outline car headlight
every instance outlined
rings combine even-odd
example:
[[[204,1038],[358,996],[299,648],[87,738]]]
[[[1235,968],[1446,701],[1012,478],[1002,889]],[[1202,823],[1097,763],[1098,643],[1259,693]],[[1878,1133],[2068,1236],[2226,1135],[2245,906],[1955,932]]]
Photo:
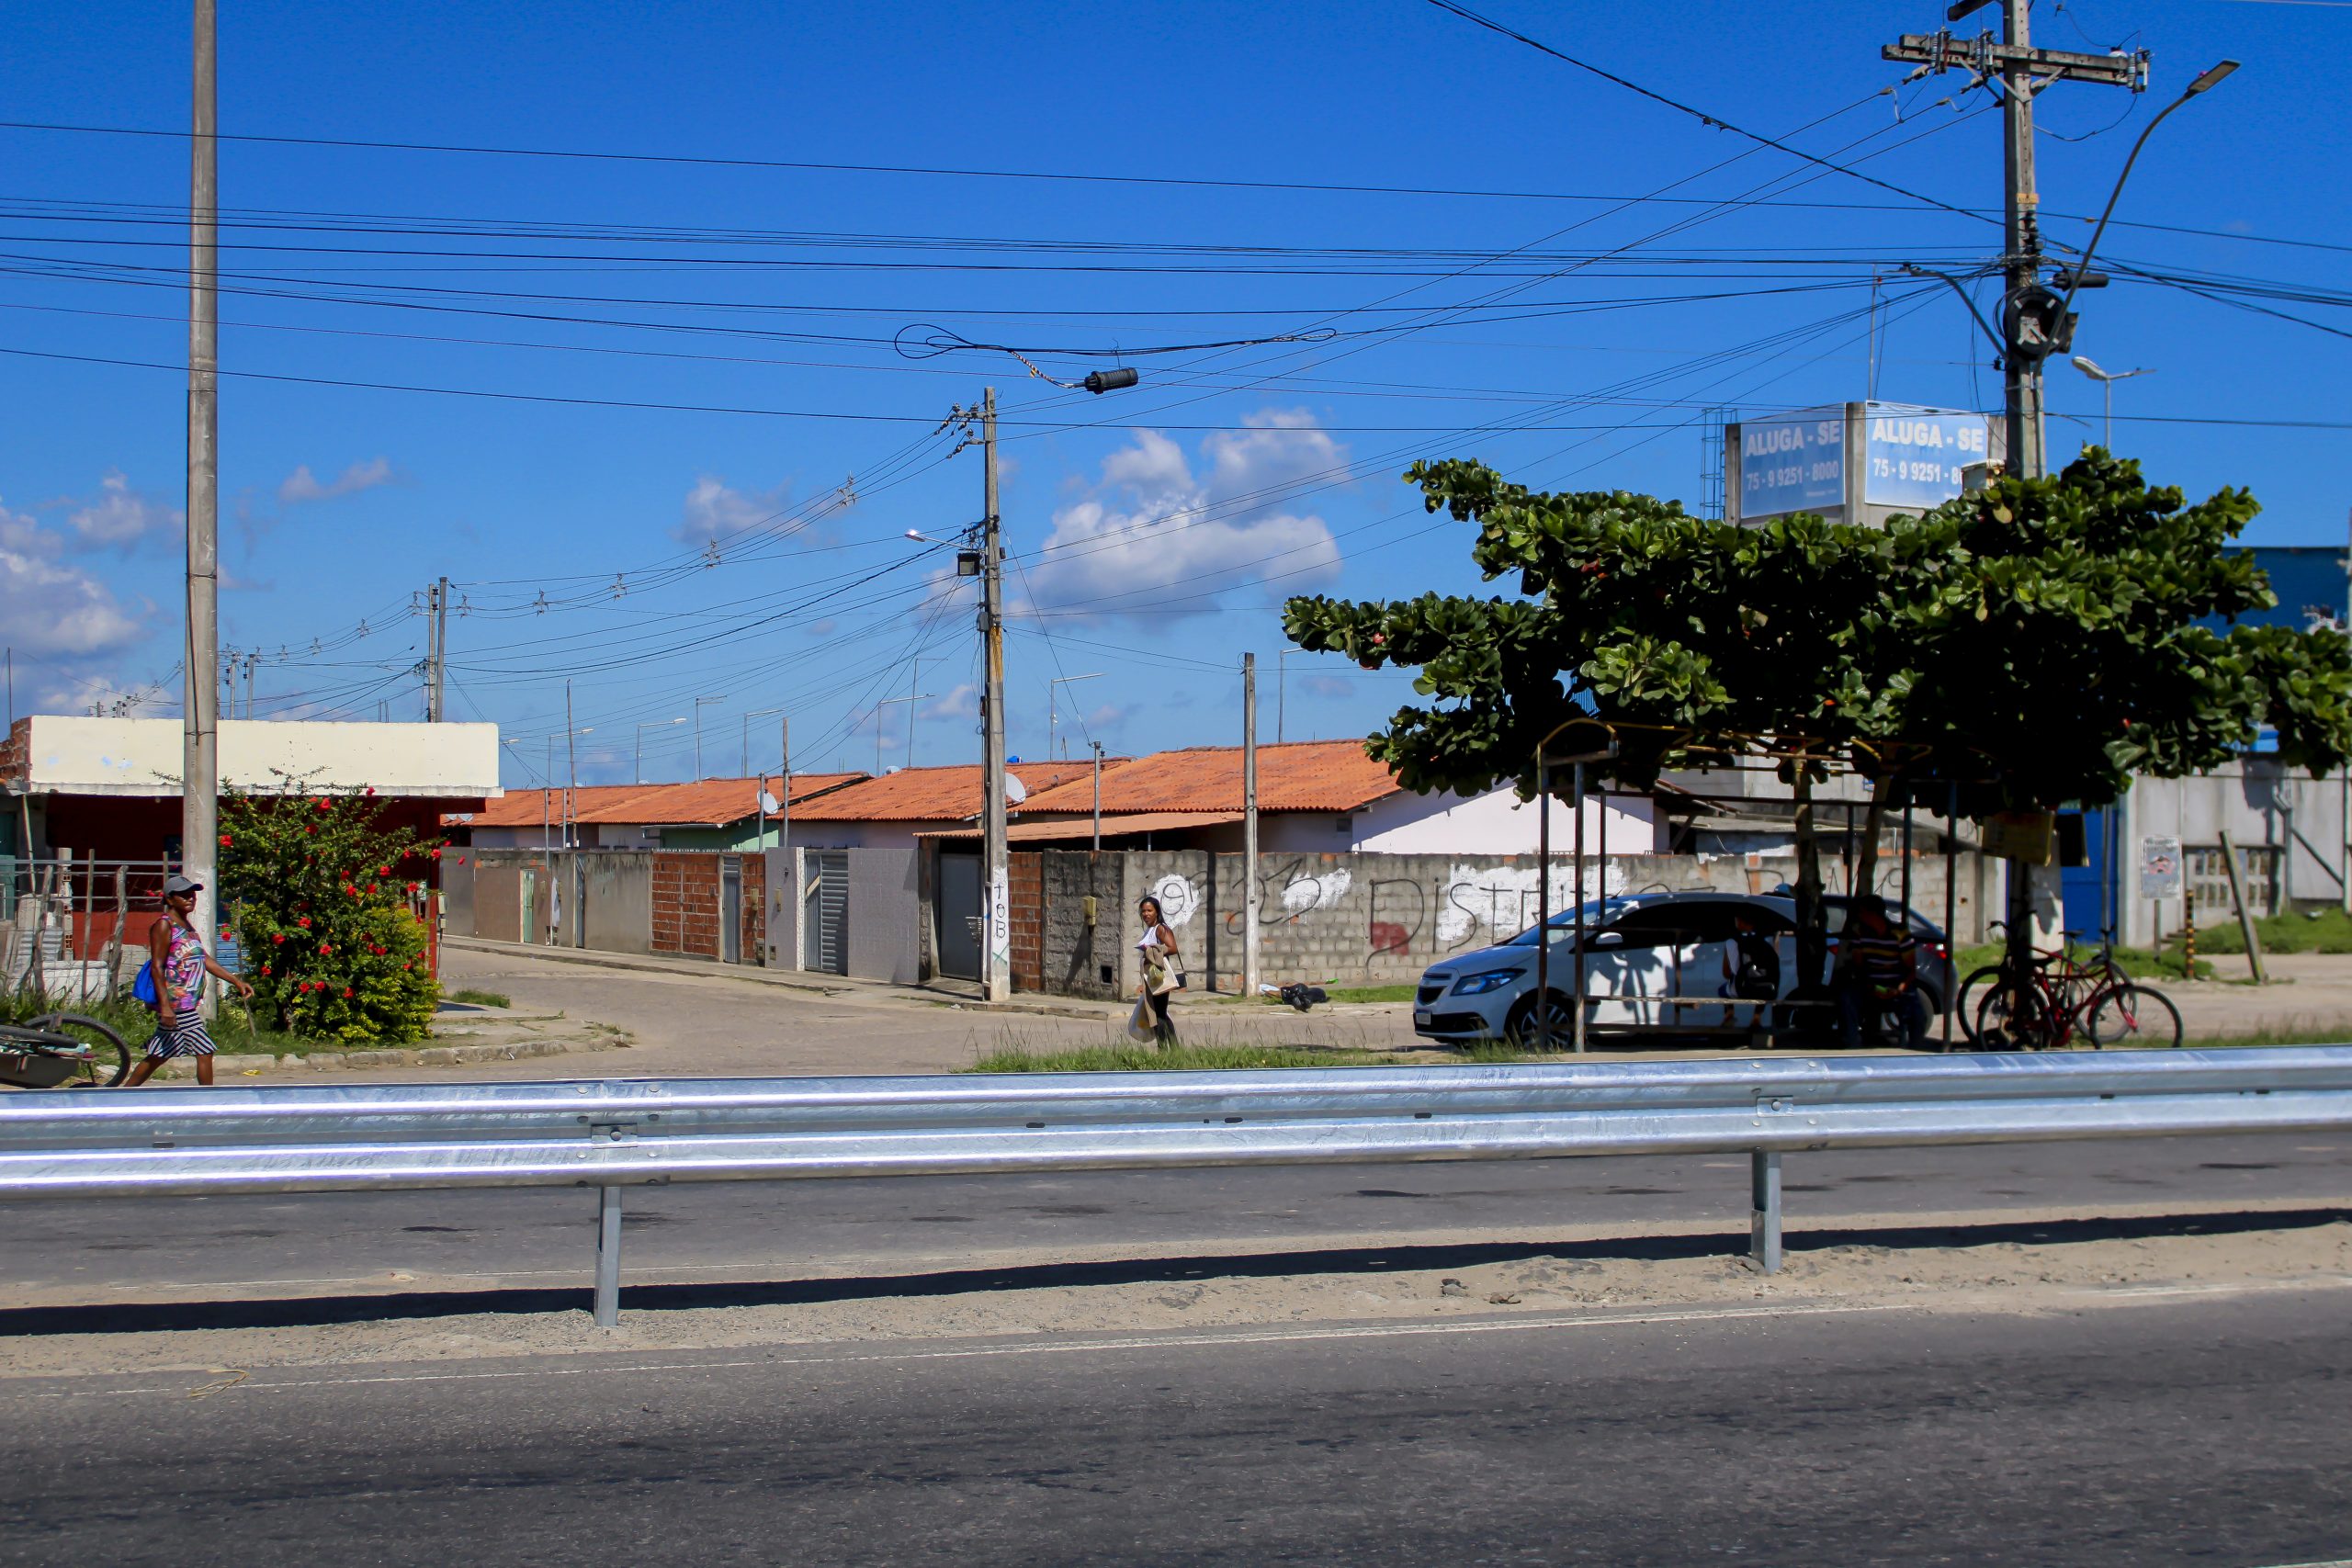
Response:
[[[1464,976],[1453,987],[1453,994],[1462,996],[1484,994],[1505,987],[1521,978],[1526,971],[1514,968],[1487,971]]]

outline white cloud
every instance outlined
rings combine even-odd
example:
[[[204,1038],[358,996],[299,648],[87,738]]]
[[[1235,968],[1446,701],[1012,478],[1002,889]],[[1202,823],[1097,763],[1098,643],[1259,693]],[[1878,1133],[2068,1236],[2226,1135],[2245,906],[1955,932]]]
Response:
[[[1355,695],[1355,689],[1351,682],[1341,677],[1328,675],[1307,675],[1297,678],[1297,683],[1308,694],[1332,700],[1345,699]]]
[[[117,469],[103,476],[97,495],[79,502],[66,519],[75,546],[85,549],[119,548],[128,553],[150,535],[177,536],[185,524],[182,513],[150,499],[130,487],[126,476]]]
[[[1331,579],[1341,557],[1329,525],[1316,513],[1282,510],[1283,486],[1343,467],[1347,451],[1302,411],[1268,411],[1248,417],[1246,431],[1216,433],[1202,443],[1197,467],[1172,440],[1154,431],[1136,431],[1131,443],[1104,460],[1100,479],[1057,510],[1045,546],[1029,558],[1028,581],[1036,609],[1172,618],[1209,609],[1218,594],[1276,577],[1286,592]]]
[[[277,498],[281,507],[322,502],[391,484],[396,477],[388,458],[380,456],[368,461],[353,463],[332,483],[321,484],[307,465],[300,465],[278,485]]]
[[[668,530],[673,537],[684,544],[703,547],[716,539],[723,550],[733,536],[773,521],[786,510],[789,486],[779,486],[767,491],[747,491],[727,485],[721,478],[707,474],[699,476],[686,494],[679,521]]]
[[[65,541],[28,516],[0,505],[0,634],[10,645],[40,655],[91,657],[119,652],[144,635],[143,615],[126,607],[105,583],[88,572],[60,561]]]
[[[966,682],[956,686],[944,694],[934,703],[922,709],[922,716],[928,719],[960,718],[976,718],[978,715],[978,688],[975,683]]]

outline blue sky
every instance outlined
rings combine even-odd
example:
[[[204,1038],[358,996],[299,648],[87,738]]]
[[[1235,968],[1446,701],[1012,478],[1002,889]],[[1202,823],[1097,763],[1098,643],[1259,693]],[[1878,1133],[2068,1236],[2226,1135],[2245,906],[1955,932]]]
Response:
[[[531,783],[571,694],[588,779],[648,778],[690,776],[697,696],[707,772],[775,764],[775,709],[790,712],[799,767],[904,762],[935,762],[977,758],[971,604],[946,552],[904,535],[948,536],[980,514],[979,459],[937,426],[986,384],[1000,388],[1012,600],[1008,709],[1015,753],[1042,755],[1058,687],[1058,744],[1127,751],[1238,738],[1238,655],[1258,652],[1272,737],[1282,596],[1478,591],[1463,526],[1430,520],[1396,476],[1414,457],[1477,456],[1537,486],[1645,490],[1697,501],[1706,408],[1772,411],[1863,396],[1876,272],[1880,397],[1964,408],[1997,405],[1999,378],[1950,290],[1894,275],[1904,262],[1964,268],[1997,251],[1998,229],[1744,142],[1420,3],[927,6],[222,3],[222,130],[256,136],[980,171],[997,175],[735,166],[232,141],[223,147],[222,460],[223,641],[259,655],[253,683],[263,716],[415,716],[423,586],[450,576],[453,716],[495,718],[516,743],[506,783]],[[161,692],[138,711],[175,712],[184,426],[186,142],[172,139],[0,128],[0,592],[19,713]],[[2063,85],[2042,98],[2041,183],[2052,236],[2079,242],[2145,117],[2222,54],[2246,67],[2155,134],[2121,203],[2118,224],[2103,249],[2142,270],[2330,288],[2351,241],[2339,73],[2352,6],[2042,0],[2041,42],[2154,49],[2151,93]],[[1722,118],[1962,208],[1998,201],[1998,115],[1956,74],[1904,85],[1879,43],[1939,25],[1940,5],[1823,4],[1775,21],[1737,4],[1493,4],[1490,15]],[[2077,348],[2112,368],[2155,367],[2117,389],[2118,447],[2192,492],[2245,483],[2265,502],[2257,541],[2324,545],[2346,537],[2347,339],[2151,282],[2086,295]],[[185,9],[98,1],[0,15],[8,120],[176,132],[187,123]],[[1362,734],[1410,694],[1401,679],[1294,657],[1283,688],[1286,736]],[[1126,355],[1143,384],[1100,399],[1053,388],[1000,352],[900,353],[941,333],[1018,348],[1063,380]],[[2052,376],[2054,452],[2097,434],[2098,389],[2063,365]],[[1525,193],[1503,197],[1145,184],[1136,178]],[[2254,302],[2346,331],[2341,306],[2267,297]],[[1148,351],[1330,331],[1323,341]]]

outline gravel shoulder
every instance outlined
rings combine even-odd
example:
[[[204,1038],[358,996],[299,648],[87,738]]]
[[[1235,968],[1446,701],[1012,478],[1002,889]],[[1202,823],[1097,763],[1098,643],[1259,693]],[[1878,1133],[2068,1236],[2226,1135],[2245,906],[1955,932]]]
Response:
[[[2352,1288],[2352,1201],[2337,1208],[2283,1203],[2184,1213],[2179,1205],[2105,1206],[2096,1220],[2062,1211],[1848,1215],[1833,1227],[1791,1232],[1787,1268],[1766,1277],[1736,1255],[1743,1239],[1719,1232],[1593,1226],[1572,1243],[1459,1230],[1383,1236],[1328,1235],[1262,1247],[1023,1249],[943,1255],[935,1270],[868,1277],[857,1258],[831,1258],[789,1283],[625,1271],[622,1326],[600,1332],[588,1323],[585,1269],[569,1280],[440,1280],[423,1275],[386,1279],[386,1296],[334,1298],[248,1314],[190,1304],[187,1320],[226,1325],[102,1333],[61,1332],[48,1313],[0,1312],[0,1381],[119,1372],[236,1373],[262,1368],[793,1345],[918,1341],[938,1344],[1010,1336],[1238,1334],[1302,1324],[1472,1325],[1518,1315],[1832,1305],[1871,1311],[2059,1313],[2155,1297]]]

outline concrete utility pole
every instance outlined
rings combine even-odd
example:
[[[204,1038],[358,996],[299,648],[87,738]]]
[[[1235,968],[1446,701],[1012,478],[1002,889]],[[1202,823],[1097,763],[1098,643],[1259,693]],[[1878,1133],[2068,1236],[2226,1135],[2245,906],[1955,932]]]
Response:
[[[2033,99],[2041,88],[2064,79],[2145,90],[2149,58],[2146,51],[2111,54],[2034,49],[2030,36],[2030,0],[2000,0],[2004,23],[2000,42],[1985,33],[1972,40],[1956,40],[1948,29],[1930,35],[1905,35],[1881,51],[1886,60],[1917,64],[1938,73],[1957,67],[2001,83],[2005,183],[2005,290],[2000,320],[2005,395],[2007,475],[2030,479],[2046,476],[2043,367],[2048,356],[2069,350],[2076,318],[2069,308],[2074,290],[2090,279],[2079,266],[2071,273],[2064,297],[2041,281],[2042,250],[2035,164]],[[2048,950],[2063,942],[2058,867],[2011,862],[2008,908],[2012,931],[2028,931],[2034,949]],[[1948,18],[1957,22],[1991,0],[1958,0],[1948,8]]]
[[[447,640],[448,581],[446,575],[439,578],[433,591],[433,625],[428,721],[439,723],[447,722],[446,692],[446,670]]]
[[[981,955],[984,996],[989,1001],[1007,1001],[1011,994],[1008,824],[1004,714],[1002,597],[1002,540],[999,506],[995,389],[985,388],[980,417],[984,468],[981,626],[984,641],[984,846],[983,876],[986,939]]]
[[[187,478],[187,647],[185,651],[182,872],[201,885],[190,918],[209,952],[217,941],[216,852],[218,840],[217,695],[218,632],[217,168],[217,30],[215,0],[193,0],[193,44]],[[216,1008],[219,987],[206,987],[206,1012]]]
[[[1261,982],[1261,890],[1258,871],[1259,839],[1256,667],[1254,652],[1243,654],[1243,910],[1245,922],[1241,996],[1256,998]]]

